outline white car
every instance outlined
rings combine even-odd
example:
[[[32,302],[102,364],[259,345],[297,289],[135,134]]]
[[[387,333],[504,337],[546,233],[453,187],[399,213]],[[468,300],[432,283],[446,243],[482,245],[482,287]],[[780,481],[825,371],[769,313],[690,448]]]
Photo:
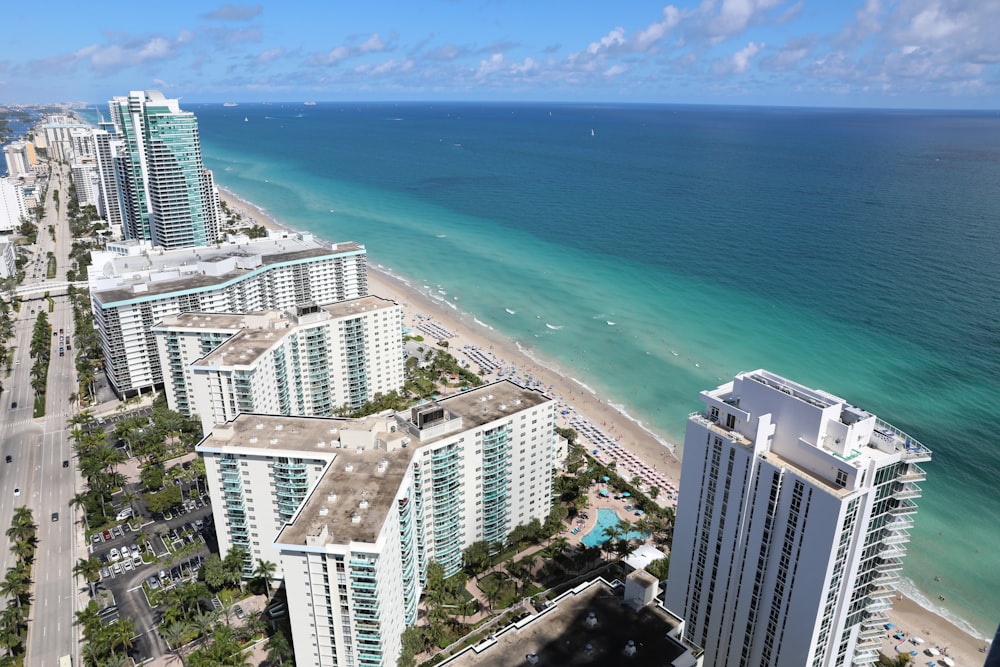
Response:
[[[140,550],[137,544],[133,544],[131,547],[131,554],[133,558],[138,557],[141,555]]]
[[[112,548],[110,552],[110,556],[111,560],[116,561],[120,560],[121,556],[117,548]]]
[[[14,491],[14,496],[16,497],[20,496],[20,490],[19,488],[15,488]]]

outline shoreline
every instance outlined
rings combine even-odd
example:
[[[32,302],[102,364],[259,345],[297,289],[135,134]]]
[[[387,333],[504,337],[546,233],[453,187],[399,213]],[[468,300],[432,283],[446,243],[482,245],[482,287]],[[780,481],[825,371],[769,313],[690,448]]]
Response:
[[[416,331],[416,324],[431,320],[456,335],[448,339],[448,351],[460,360],[465,358],[460,349],[466,345],[473,345],[536,379],[542,388],[552,387],[552,392],[562,403],[560,412],[568,407],[571,412],[559,415],[559,426],[571,426],[570,420],[576,417],[584,418],[601,432],[610,434],[623,450],[643,461],[676,490],[680,487],[680,460],[676,454],[676,447],[628,414],[625,406],[618,406],[602,399],[590,387],[549,361],[537,358],[530,349],[483,324],[472,313],[465,313],[452,304],[423,293],[405,278],[368,257],[368,292],[395,301],[405,310],[405,326]],[[914,662],[924,657],[923,650],[929,646],[946,648],[959,667],[981,664],[986,656],[979,651],[991,641],[975,636],[944,616],[922,606],[918,600],[899,593],[888,615],[895,628],[883,641],[883,650],[893,656],[897,642],[888,641],[899,628],[906,631],[907,637],[920,636],[926,640]],[[275,220],[269,212],[219,184],[220,198],[251,222],[276,231],[296,231],[293,227]],[[674,504],[677,497],[665,498],[668,489],[664,488],[656,501],[661,504]],[[600,448],[602,462],[610,448]],[[496,375],[484,377],[488,381],[497,379]],[[574,427],[584,439],[581,429]],[[420,331],[428,340],[433,338]],[[593,451],[594,442],[587,448]]]

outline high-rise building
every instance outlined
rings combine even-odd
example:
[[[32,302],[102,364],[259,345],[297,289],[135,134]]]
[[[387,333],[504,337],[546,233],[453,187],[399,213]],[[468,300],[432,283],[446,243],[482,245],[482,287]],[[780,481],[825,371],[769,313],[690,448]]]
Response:
[[[700,395],[706,409],[688,417],[680,493],[665,603],[685,620],[687,637],[705,648],[705,666],[739,666],[826,667],[875,664],[908,536],[925,472],[916,464],[930,460],[931,452],[914,439],[870,413],[824,391],[810,389],[764,370],[738,374],[733,381]]]
[[[123,141],[118,166],[118,179],[122,194],[124,227],[127,238],[150,240],[153,244],[169,249],[207,245],[215,242],[219,235],[219,215],[218,194],[211,173],[203,167],[197,120],[193,113],[182,111],[177,99],[166,99],[160,91],[131,91],[128,96],[116,97],[109,102],[111,117]]]
[[[29,211],[22,183],[17,178],[0,178],[0,233],[9,233],[18,229],[22,220],[33,220],[35,216]]]
[[[417,620],[417,604],[430,560],[439,562],[448,576],[462,567],[462,550],[475,541],[503,542],[514,527],[547,518],[551,505],[555,403],[542,393],[502,381],[395,414],[387,413],[361,419],[290,417],[243,414],[213,430],[197,448],[204,458],[213,505],[220,508],[215,521],[221,551],[238,544],[251,552],[246,571],[252,570],[257,558],[280,562],[279,575],[284,578],[296,654],[300,663],[314,665],[395,665],[403,629]]]
[[[92,130],[92,135],[95,147],[96,164],[98,169],[100,194],[98,204],[98,211],[116,233],[124,235],[124,230],[122,214],[121,189],[118,183],[115,163],[123,146],[123,141],[117,136],[115,126],[111,123],[101,123],[100,128]]]
[[[340,408],[358,409],[377,395],[401,390],[404,382],[403,325],[402,309],[393,302],[372,295],[320,307],[314,306],[285,313],[274,311],[244,315],[189,313],[168,317],[152,329],[157,341],[168,406],[186,415],[199,414],[204,433],[242,412],[310,416],[331,416]]]
[[[37,162],[35,155],[34,146],[31,142],[19,140],[10,143],[3,147],[4,154],[7,167],[7,176],[11,178],[15,178],[33,173],[33,168]]]
[[[101,336],[106,376],[118,396],[130,396],[162,384],[163,376],[152,327],[166,317],[186,312],[231,313],[292,309],[334,303],[367,295],[366,258],[364,246],[349,242],[326,247],[309,234],[283,233],[251,241],[236,241],[215,246],[167,251],[136,246],[131,249],[141,254],[118,254],[117,249],[127,250],[125,244],[116,244],[108,252],[93,252],[88,274],[94,320]]]

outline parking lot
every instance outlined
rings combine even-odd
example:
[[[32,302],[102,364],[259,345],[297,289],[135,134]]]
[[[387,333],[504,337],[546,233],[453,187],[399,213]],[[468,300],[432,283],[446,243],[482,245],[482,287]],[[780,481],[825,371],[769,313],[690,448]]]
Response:
[[[145,585],[152,591],[168,590],[196,578],[206,555],[218,551],[208,494],[198,495],[198,485],[182,480],[173,480],[180,488],[185,501],[170,512],[132,528],[124,515],[134,511],[135,516],[148,517],[152,514],[145,507],[139,483],[127,483],[122,492],[114,496],[122,521],[108,529],[92,535],[89,546],[92,555],[102,562],[101,578],[97,586],[100,596],[103,592],[101,616],[104,623],[110,623],[121,617],[132,618],[135,624],[134,648],[129,653],[138,663],[164,654],[167,648],[155,631],[160,619],[157,611],[149,606]],[[122,503],[127,494],[131,498],[128,505]]]

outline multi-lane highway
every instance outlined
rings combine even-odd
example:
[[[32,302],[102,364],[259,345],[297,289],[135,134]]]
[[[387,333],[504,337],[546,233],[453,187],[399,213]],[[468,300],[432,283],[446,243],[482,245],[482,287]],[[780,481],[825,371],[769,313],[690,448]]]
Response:
[[[32,508],[39,542],[35,562],[26,665],[57,665],[59,656],[71,654],[78,665],[77,630],[72,624],[78,605],[77,593],[81,583],[72,574],[73,565],[85,552],[77,553],[76,545],[81,543],[82,535],[78,512],[68,506],[78,487],[77,472],[66,425],[73,409],[69,397],[76,389],[72,350],[59,357],[59,330],[63,329],[64,343],[70,340],[73,325],[71,305],[66,297],[57,297],[51,313],[45,299],[25,301],[16,315],[14,339],[7,341],[8,347],[14,347],[14,366],[4,381],[4,390],[0,398],[0,451],[4,462],[0,464],[0,526],[5,530],[10,524],[15,508],[23,505]],[[46,216],[39,225],[37,245],[29,247],[33,257],[26,268],[25,284],[43,281],[46,277],[47,253],[52,251],[57,259],[57,279],[65,280],[71,242],[66,217],[54,205],[52,191],[59,190],[62,201],[68,198],[69,176],[65,166],[54,167],[46,203]],[[33,391],[30,385],[30,370],[34,360],[28,356],[33,326],[40,308],[45,310],[56,334],[50,342],[52,351],[48,374],[45,418],[32,419]],[[6,550],[0,553],[0,567],[5,571],[13,561],[13,556]],[[54,242],[48,230],[49,224],[54,227],[57,236]]]

